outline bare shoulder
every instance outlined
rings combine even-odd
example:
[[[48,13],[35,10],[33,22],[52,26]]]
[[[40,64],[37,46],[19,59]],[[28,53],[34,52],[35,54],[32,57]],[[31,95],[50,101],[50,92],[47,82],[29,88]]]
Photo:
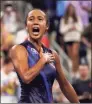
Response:
[[[10,50],[9,54],[11,58],[12,57],[13,57],[17,55],[23,56],[23,54],[27,54],[27,52],[24,46],[20,45],[14,45]]]
[[[24,46],[20,45],[14,45],[11,49],[10,51],[19,51],[26,50]]]

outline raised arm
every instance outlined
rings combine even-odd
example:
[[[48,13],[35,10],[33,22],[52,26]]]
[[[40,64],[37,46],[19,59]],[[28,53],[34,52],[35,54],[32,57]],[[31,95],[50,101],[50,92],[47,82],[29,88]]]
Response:
[[[66,78],[64,74],[63,70],[61,66],[59,57],[56,52],[53,52],[53,53],[55,57],[56,64],[57,74],[57,80],[59,83],[61,89],[64,94],[68,100],[72,103],[79,103],[79,101],[76,93],[73,88],[69,82]]]
[[[10,51],[10,56],[15,67],[16,71],[19,75],[24,83],[28,84],[29,83],[38,75],[40,71],[43,67],[45,64],[46,63],[53,60],[53,56],[51,54],[47,55],[49,54],[44,54],[42,53],[41,57],[37,63],[31,68],[29,68],[28,61],[28,55],[27,51],[24,46],[18,45],[14,46]]]

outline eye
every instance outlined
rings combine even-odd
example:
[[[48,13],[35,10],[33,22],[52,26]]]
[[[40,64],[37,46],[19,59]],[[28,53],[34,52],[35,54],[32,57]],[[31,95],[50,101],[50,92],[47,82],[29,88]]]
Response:
[[[39,20],[44,20],[40,18]]]
[[[32,21],[35,19],[33,18],[28,19],[31,21]]]
[[[30,20],[33,20],[31,17]]]
[[[42,21],[44,19],[42,18],[38,18],[39,21]]]

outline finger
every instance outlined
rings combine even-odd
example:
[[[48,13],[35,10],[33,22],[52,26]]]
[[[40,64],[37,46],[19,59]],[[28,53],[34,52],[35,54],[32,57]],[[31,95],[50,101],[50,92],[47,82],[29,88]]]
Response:
[[[50,56],[51,59],[55,59],[55,57],[54,56]]]
[[[53,55],[50,53],[45,53],[45,54],[49,55]]]
[[[48,61],[50,62],[48,63],[56,61],[52,59]]]
[[[50,56],[48,57],[53,57],[55,56],[51,54],[47,54]]]

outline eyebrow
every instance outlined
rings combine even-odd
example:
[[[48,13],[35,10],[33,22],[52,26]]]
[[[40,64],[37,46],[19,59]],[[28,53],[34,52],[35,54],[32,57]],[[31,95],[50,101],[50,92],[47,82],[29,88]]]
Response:
[[[37,16],[40,18],[45,18],[42,16]]]
[[[34,18],[34,16],[30,16],[27,18]]]
[[[29,15],[29,19],[31,17],[36,17],[32,15],[30,17]],[[46,17],[44,16],[36,16],[39,17]]]

